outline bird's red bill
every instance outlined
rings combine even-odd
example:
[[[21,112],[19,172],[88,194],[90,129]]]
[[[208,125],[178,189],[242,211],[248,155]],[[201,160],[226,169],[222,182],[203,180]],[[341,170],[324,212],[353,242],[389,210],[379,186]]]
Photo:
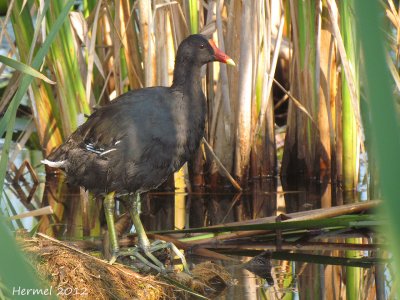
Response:
[[[226,54],[218,48],[217,47],[212,39],[210,39],[209,42],[214,51],[216,60],[223,63],[235,66],[235,64],[233,60]]]

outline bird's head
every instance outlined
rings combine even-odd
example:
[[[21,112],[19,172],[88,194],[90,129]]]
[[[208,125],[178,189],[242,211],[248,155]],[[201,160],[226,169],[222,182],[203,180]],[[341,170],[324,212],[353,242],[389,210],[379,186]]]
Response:
[[[235,66],[234,61],[227,55],[219,49],[217,47],[212,39],[208,39],[204,36],[200,34],[191,35],[182,41],[178,49],[177,57],[178,57],[184,61],[187,61],[192,63],[201,65],[205,64],[209,62],[218,61],[227,64]]]

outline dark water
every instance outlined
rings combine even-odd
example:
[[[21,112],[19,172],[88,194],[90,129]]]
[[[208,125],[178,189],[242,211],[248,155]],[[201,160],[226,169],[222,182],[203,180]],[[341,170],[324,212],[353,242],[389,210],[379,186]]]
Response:
[[[225,268],[232,276],[231,284],[217,298],[222,299],[350,299],[352,294],[357,299],[386,299],[391,290],[392,279],[390,266],[383,264],[370,264],[364,268],[343,266],[343,261],[334,261],[336,265],[325,263],[324,258],[328,257],[341,258],[349,257],[362,258],[368,257],[373,258],[383,254],[372,246],[381,243],[382,239],[371,231],[349,231],[324,233],[317,230],[310,230],[300,241],[289,236],[277,241],[269,239],[264,241],[256,237],[249,237],[238,240],[221,242],[226,248],[224,253],[235,258],[237,262],[216,261]],[[217,192],[211,192],[206,189],[195,190],[190,193],[177,194],[166,186],[160,191],[148,195],[142,202],[142,219],[146,230],[152,231],[181,228],[194,228],[274,216],[340,205],[356,199],[343,199],[341,190],[322,180],[318,182],[297,178],[280,182],[277,178],[250,183],[244,194],[238,194],[231,190],[223,189]],[[102,209],[101,199],[92,199],[82,190],[69,188],[56,180],[47,181],[42,206],[51,205],[55,211],[55,216],[46,217],[39,227],[41,231],[65,240],[101,240],[101,229],[105,224]],[[189,255],[189,262],[193,265],[208,259]],[[346,243],[362,245],[358,249],[350,251],[342,245]],[[261,255],[255,264],[250,262],[255,256],[264,253],[264,259]],[[300,255],[285,258],[287,253]],[[117,202],[117,208],[123,209],[123,205]],[[352,286],[349,277],[355,278]],[[24,226],[35,226],[33,222]]]

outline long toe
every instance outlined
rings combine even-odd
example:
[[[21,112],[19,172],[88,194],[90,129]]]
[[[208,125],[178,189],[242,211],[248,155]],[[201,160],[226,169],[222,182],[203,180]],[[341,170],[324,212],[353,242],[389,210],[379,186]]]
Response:
[[[134,268],[138,270],[146,273],[151,271],[163,274],[167,273],[167,270],[162,262],[156,258],[153,254],[148,251],[148,249],[143,249],[137,246],[126,250],[119,252],[118,257],[119,260],[123,260],[123,263],[129,265]],[[122,259],[127,258],[126,261]]]
[[[183,269],[186,273],[191,274],[187,264],[186,259],[183,253],[172,243],[159,240],[155,240],[151,245],[149,249],[150,254],[160,250],[165,249],[169,250],[169,251],[171,258],[171,264],[172,264],[174,260],[174,256],[178,256],[182,263],[183,267]]]

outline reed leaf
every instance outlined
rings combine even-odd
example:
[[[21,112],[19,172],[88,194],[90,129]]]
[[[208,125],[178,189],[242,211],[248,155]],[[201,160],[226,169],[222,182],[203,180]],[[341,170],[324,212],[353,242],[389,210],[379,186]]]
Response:
[[[0,62],[7,65],[12,68],[21,72],[32,76],[43,80],[48,83],[52,84],[56,84],[57,83],[53,81],[38,71],[27,65],[13,59],[11,59],[2,55],[0,55]]]
[[[189,0],[189,11],[190,25],[191,33],[193,34],[198,33],[199,23],[199,9],[198,4],[199,6],[199,1],[195,0]]]
[[[14,96],[12,101],[0,123],[0,136],[2,136],[7,128],[5,140],[0,161],[0,194],[2,193],[4,184],[4,179],[7,167],[8,159],[8,155],[10,147],[12,135],[15,123],[16,113],[18,107],[29,86],[33,79],[32,75],[24,75],[19,88]],[[42,63],[43,60],[49,50],[52,43],[65,20],[69,11],[73,4],[74,0],[69,0],[64,7],[50,31],[45,41],[38,51],[32,62],[32,68],[38,69]]]
[[[7,245],[0,247],[0,261],[1,267],[0,271],[1,283],[3,283],[6,288],[6,292],[11,298],[15,298],[13,291],[18,290],[19,286],[22,289],[41,289],[36,279],[38,277],[34,274],[33,269],[27,262],[20,251],[16,243],[14,238],[6,227],[2,216],[0,213],[0,234],[2,241],[2,245]],[[29,295],[30,299],[46,299],[44,296],[38,295]]]
[[[0,273],[2,280],[9,289],[20,286],[26,288],[38,288],[32,270],[28,267],[10,234],[5,228],[2,218],[0,217],[0,230],[2,238],[2,243],[8,247],[1,247],[0,259],[2,267]],[[5,114],[5,116],[0,122],[0,136],[4,135],[3,134],[6,127],[7,129],[5,140],[0,161],[0,194],[2,194],[4,183],[4,179],[8,162],[8,156],[16,115],[16,111],[33,78],[31,75],[24,74],[22,78],[20,86],[13,98]],[[50,31],[46,39],[41,47],[37,52],[32,62],[31,68],[39,69],[53,41],[66,18],[68,13],[74,2],[73,0],[69,0],[66,4]],[[41,299],[44,297],[32,297],[32,299]]]
[[[385,41],[381,31],[382,19],[381,7],[379,2],[368,2],[357,0],[355,3],[355,10],[359,20],[356,22],[357,32],[360,38],[361,49],[363,56],[362,85],[365,90],[365,97],[368,104],[368,114],[363,116],[363,120],[369,124],[370,131],[366,131],[366,135],[367,139],[372,141],[371,148],[374,150],[375,158],[378,164],[379,183],[382,193],[384,206],[381,214],[387,216],[389,221],[382,234],[388,238],[394,259],[394,264],[393,269],[397,271],[400,270],[400,236],[398,233],[400,229],[400,220],[398,213],[400,210],[400,203],[398,200],[398,171],[400,168],[400,162],[398,158],[398,153],[400,153],[400,141],[398,138],[400,125],[396,109],[396,99],[392,89],[392,80],[390,77],[390,72],[386,62],[386,56]],[[400,297],[400,284],[394,288]]]
[[[55,101],[52,88],[48,83],[36,80],[32,80],[30,97],[34,114],[34,119],[40,142],[42,147],[45,151],[49,151],[61,142],[61,134],[58,128],[57,121],[53,115],[57,116],[56,111],[50,112],[50,108]],[[35,26],[28,8],[22,9],[22,4],[18,1],[13,8],[11,18],[20,60],[24,63],[30,65],[33,57],[37,50],[37,45],[43,22],[50,5],[50,1],[46,1],[43,6],[38,8],[37,13],[36,22]],[[53,132],[49,136],[49,131]]]
[[[354,35],[354,17],[351,12],[353,11],[354,4],[352,0],[340,2],[341,24],[341,34],[343,38],[343,44],[348,60],[342,62],[343,65],[348,64],[343,68],[349,70],[342,75],[342,89],[343,139],[343,183],[345,191],[352,191],[356,188],[358,173],[358,164],[359,142],[356,117],[359,118],[358,81],[357,67],[358,59],[357,50]],[[350,90],[355,88],[355,92]],[[348,77],[352,77],[349,81]]]
[[[339,2],[340,16],[340,35],[343,39],[344,50],[347,57],[347,61],[342,59],[342,64],[345,71],[342,75],[342,99],[343,157],[343,185],[345,192],[345,201],[355,201],[353,195],[357,183],[359,147],[358,134],[356,118],[359,114],[358,83],[358,59],[355,34],[354,17],[352,13],[354,10],[354,1],[349,0]],[[348,299],[359,299],[362,276],[360,268],[346,267],[346,293]],[[345,255],[349,258],[358,258],[361,254],[357,251],[346,251]],[[330,3],[330,13],[334,12],[336,8],[334,3]],[[346,242],[353,243],[359,242],[359,239],[346,239]],[[336,33],[336,38],[338,39],[339,33]]]
[[[86,94],[80,69],[78,63],[77,51],[75,47],[74,37],[69,22],[64,22],[61,27],[59,34],[51,46],[49,54],[49,65],[57,78],[57,82],[62,83],[58,86],[57,93],[57,102],[52,104],[52,110],[60,111],[57,117],[64,137],[68,136],[78,127],[78,117],[81,113],[90,114],[89,102],[86,98]],[[65,5],[64,1],[51,1],[50,8],[46,16],[46,25],[50,28],[54,27],[55,22]]]
[[[14,207],[14,205],[10,199],[5,191],[4,191],[3,195],[7,202],[8,207],[11,212],[11,215],[13,216],[17,215],[17,213]],[[24,229],[24,227],[21,221],[22,220],[16,219],[16,224],[18,229]],[[4,213],[3,215],[6,217],[8,216]],[[8,217],[8,219],[9,221],[12,217]],[[10,222],[10,227],[13,227],[11,223]]]

